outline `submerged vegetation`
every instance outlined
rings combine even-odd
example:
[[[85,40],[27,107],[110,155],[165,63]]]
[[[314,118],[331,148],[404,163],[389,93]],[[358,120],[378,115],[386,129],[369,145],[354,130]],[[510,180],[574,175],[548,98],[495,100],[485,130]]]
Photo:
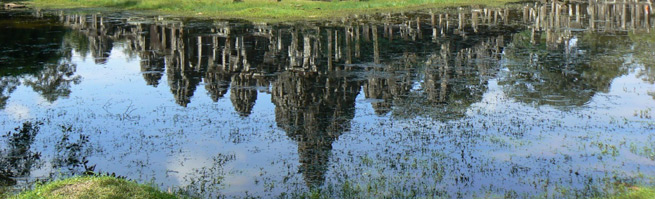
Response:
[[[353,14],[368,14],[380,12],[390,12],[409,11],[421,9],[468,5],[501,5],[508,2],[512,2],[516,0],[487,0],[483,1],[475,0],[389,0],[345,1],[332,1],[288,0],[200,0],[193,1],[181,0],[58,0],[30,0],[36,7],[51,8],[101,8],[156,11],[168,14],[191,16],[229,18],[238,18],[259,21],[267,21],[321,19],[326,19]]]

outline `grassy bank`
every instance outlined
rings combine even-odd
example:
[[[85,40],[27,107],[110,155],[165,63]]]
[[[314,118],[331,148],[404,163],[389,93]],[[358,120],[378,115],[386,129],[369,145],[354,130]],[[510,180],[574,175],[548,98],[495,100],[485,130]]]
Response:
[[[9,197],[15,199],[36,199],[45,198],[60,199],[95,198],[99,199],[108,198],[132,198],[147,199],[169,199],[176,198],[176,196],[163,192],[151,186],[138,184],[134,182],[107,176],[80,176],[51,182],[43,185],[38,185],[32,190],[23,192],[15,196]]]
[[[420,9],[467,5],[486,5],[490,6],[499,5],[518,0],[378,0],[356,1],[335,1],[331,2],[323,1],[297,0],[283,0],[279,2],[275,0],[242,0],[242,2],[233,2],[233,0],[28,0],[33,7],[50,8],[99,8],[129,10],[152,11],[168,14],[187,16],[197,16],[223,18],[236,18],[259,21],[303,20],[312,19],[325,19],[341,17],[354,14],[368,14],[382,12],[391,12],[408,11]]]
[[[178,198],[178,196],[162,192],[154,187],[108,176],[79,176],[66,179],[54,181],[43,185],[37,185],[31,190],[25,191],[17,195],[8,197],[12,199],[40,199],[45,198],[62,199],[99,198],[97,199],[120,198],[153,199],[169,199]],[[402,198],[409,197],[415,197],[406,193],[376,193],[361,186],[346,183],[334,190],[315,190],[304,193],[299,193],[281,196],[283,198],[316,198],[330,198],[334,197],[347,198],[377,198],[393,196]],[[596,197],[596,199],[650,199],[655,198],[655,187],[633,186],[628,187],[617,187],[620,191],[616,193],[607,195],[599,193],[603,197]],[[501,197],[485,196],[484,198],[503,198]],[[0,199],[8,196],[6,195],[0,195]],[[333,193],[329,191],[336,191],[340,193]]]
[[[651,199],[655,198],[655,187],[631,187],[626,189],[628,190],[627,191],[616,193],[618,194],[611,195],[603,198],[612,199]]]

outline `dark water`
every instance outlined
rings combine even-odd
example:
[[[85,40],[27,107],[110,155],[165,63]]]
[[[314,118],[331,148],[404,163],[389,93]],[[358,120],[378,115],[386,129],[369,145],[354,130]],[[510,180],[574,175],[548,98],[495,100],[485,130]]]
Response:
[[[12,189],[19,189],[33,182],[91,171],[115,174],[170,190],[205,197],[296,197],[310,193],[333,197],[442,197],[446,198],[533,197],[589,197],[612,191],[619,185],[655,185],[655,176],[655,49],[655,18],[648,3],[613,3],[591,1],[583,3],[527,3],[498,8],[456,8],[415,13],[350,17],[333,21],[269,24],[120,14],[69,14],[65,12],[0,11],[0,141],[0,181]]]

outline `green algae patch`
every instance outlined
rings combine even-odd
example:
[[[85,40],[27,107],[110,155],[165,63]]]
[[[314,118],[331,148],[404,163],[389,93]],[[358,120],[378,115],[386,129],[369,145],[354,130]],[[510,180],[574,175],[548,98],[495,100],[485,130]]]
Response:
[[[130,181],[109,176],[81,176],[55,181],[41,185],[37,185],[31,190],[23,192],[10,198],[21,199],[35,199],[40,198],[65,199],[71,199],[94,198],[101,199],[118,198],[159,199],[172,199],[177,197],[171,194],[165,193],[152,186],[140,184]]]

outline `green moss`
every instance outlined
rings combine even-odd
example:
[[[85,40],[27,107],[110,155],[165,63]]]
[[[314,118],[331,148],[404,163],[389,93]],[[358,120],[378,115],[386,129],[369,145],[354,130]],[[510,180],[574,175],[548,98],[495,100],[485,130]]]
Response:
[[[38,185],[33,189],[9,198],[22,199],[50,198],[55,199],[71,198],[75,199],[90,198],[98,199],[121,198],[163,199],[176,198],[174,195],[162,192],[156,188],[151,186],[138,184],[134,182],[107,176],[81,176],[55,181],[42,185]]]
[[[516,2],[517,0],[409,0],[378,0],[356,1],[337,1],[283,0],[279,2],[275,0],[244,0],[240,2],[234,2],[230,0],[29,0],[32,6],[44,8],[99,8],[128,10],[155,11],[160,13],[184,16],[193,16],[223,18],[237,18],[258,21],[286,21],[316,19],[330,19],[355,14],[368,14],[382,12],[394,12],[409,11],[430,8],[440,8],[453,6],[476,5],[498,6],[510,2]]]

